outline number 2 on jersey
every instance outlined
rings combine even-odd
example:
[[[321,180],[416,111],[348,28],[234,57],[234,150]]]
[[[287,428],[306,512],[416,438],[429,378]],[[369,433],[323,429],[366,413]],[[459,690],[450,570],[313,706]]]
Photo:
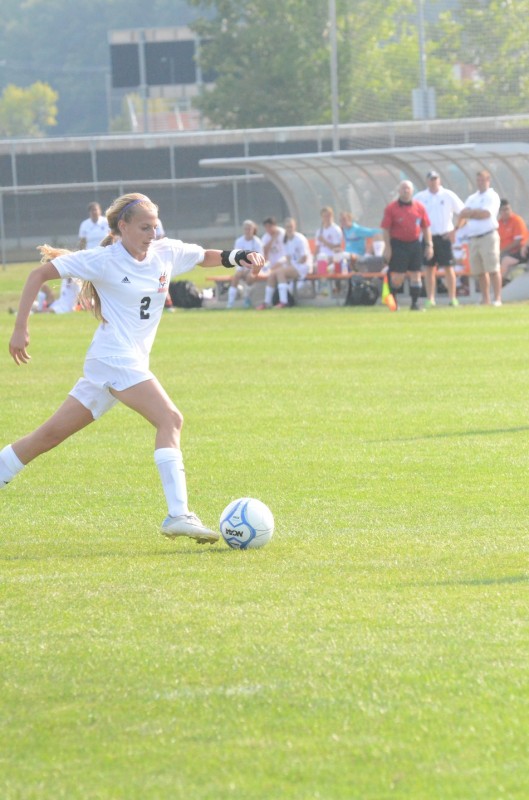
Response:
[[[140,319],[150,319],[150,313],[147,313],[150,306],[151,299],[148,295],[141,300],[140,305]]]

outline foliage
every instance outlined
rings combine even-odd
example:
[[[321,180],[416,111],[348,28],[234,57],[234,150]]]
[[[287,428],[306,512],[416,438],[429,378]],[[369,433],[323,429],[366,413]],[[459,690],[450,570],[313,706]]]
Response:
[[[57,106],[58,94],[49,86],[39,81],[25,89],[9,84],[4,90],[0,99],[0,135],[8,137],[17,137],[21,136],[38,137],[45,135],[48,128],[56,125]]]
[[[190,0],[192,5],[214,11],[214,19],[196,24],[196,29],[213,39],[202,55],[205,65],[217,68],[219,77],[215,87],[197,101],[204,114],[220,127],[328,123],[331,118],[328,18],[328,3],[314,4],[308,0],[285,2],[274,0],[263,9],[259,0]],[[436,2],[429,3],[426,27],[427,84],[436,89],[438,117],[526,113],[529,94],[529,17],[521,13],[515,2],[462,0],[452,12],[435,13]],[[411,119],[411,91],[420,85],[416,1],[357,0],[353,5],[343,0],[337,0],[337,21],[340,122],[361,122]],[[467,64],[476,68],[467,75]]]
[[[92,0],[88,3],[77,3],[70,0],[3,0],[0,18],[0,50],[3,64],[0,68],[0,87],[11,83],[22,88],[37,80],[47,83],[58,93],[60,99],[57,120],[57,133],[78,134],[108,131],[110,56],[108,36],[110,30],[185,25],[190,21],[192,14],[184,0],[151,0],[147,9],[143,0]]]

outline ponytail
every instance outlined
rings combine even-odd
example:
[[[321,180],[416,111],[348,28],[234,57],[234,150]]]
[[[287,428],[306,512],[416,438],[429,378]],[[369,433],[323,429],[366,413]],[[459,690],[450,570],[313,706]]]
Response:
[[[83,281],[79,295],[80,305],[84,308],[90,310],[99,321],[106,322],[101,311],[101,302],[98,294],[93,284],[89,281]],[[46,244],[36,248],[41,254],[40,263],[47,263],[60,256],[70,254],[75,251],[62,248],[56,248]],[[114,243],[116,237],[110,232],[102,241],[100,246],[106,247]]]

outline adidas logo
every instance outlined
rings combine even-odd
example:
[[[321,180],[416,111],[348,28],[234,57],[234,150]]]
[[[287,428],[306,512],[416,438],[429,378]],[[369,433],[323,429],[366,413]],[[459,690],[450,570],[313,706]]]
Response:
[[[126,276],[122,279],[121,283],[126,283],[130,284],[131,282],[127,276]]]

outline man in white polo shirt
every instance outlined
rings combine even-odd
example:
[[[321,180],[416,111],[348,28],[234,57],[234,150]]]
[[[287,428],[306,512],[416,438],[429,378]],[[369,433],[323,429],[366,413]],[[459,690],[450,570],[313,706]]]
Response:
[[[458,216],[464,206],[462,200],[452,191],[442,186],[439,174],[432,169],[427,175],[427,188],[415,194],[415,199],[422,203],[426,209],[430,220],[433,246],[433,257],[425,260],[426,307],[433,307],[437,304],[435,300],[436,286],[436,273],[437,267],[445,269],[445,283],[447,288],[450,306],[458,306],[458,301],[456,295],[456,277],[453,264],[452,241],[454,234],[454,218]]]
[[[459,214],[460,221],[467,220],[465,229],[469,242],[469,258],[471,274],[478,277],[483,304],[491,305],[490,290],[492,286],[494,298],[492,305],[501,307],[500,240],[498,230],[498,216],[500,205],[500,198],[497,192],[490,187],[491,179],[490,173],[486,170],[481,170],[477,175],[476,179],[478,190],[466,199],[465,206]]]

